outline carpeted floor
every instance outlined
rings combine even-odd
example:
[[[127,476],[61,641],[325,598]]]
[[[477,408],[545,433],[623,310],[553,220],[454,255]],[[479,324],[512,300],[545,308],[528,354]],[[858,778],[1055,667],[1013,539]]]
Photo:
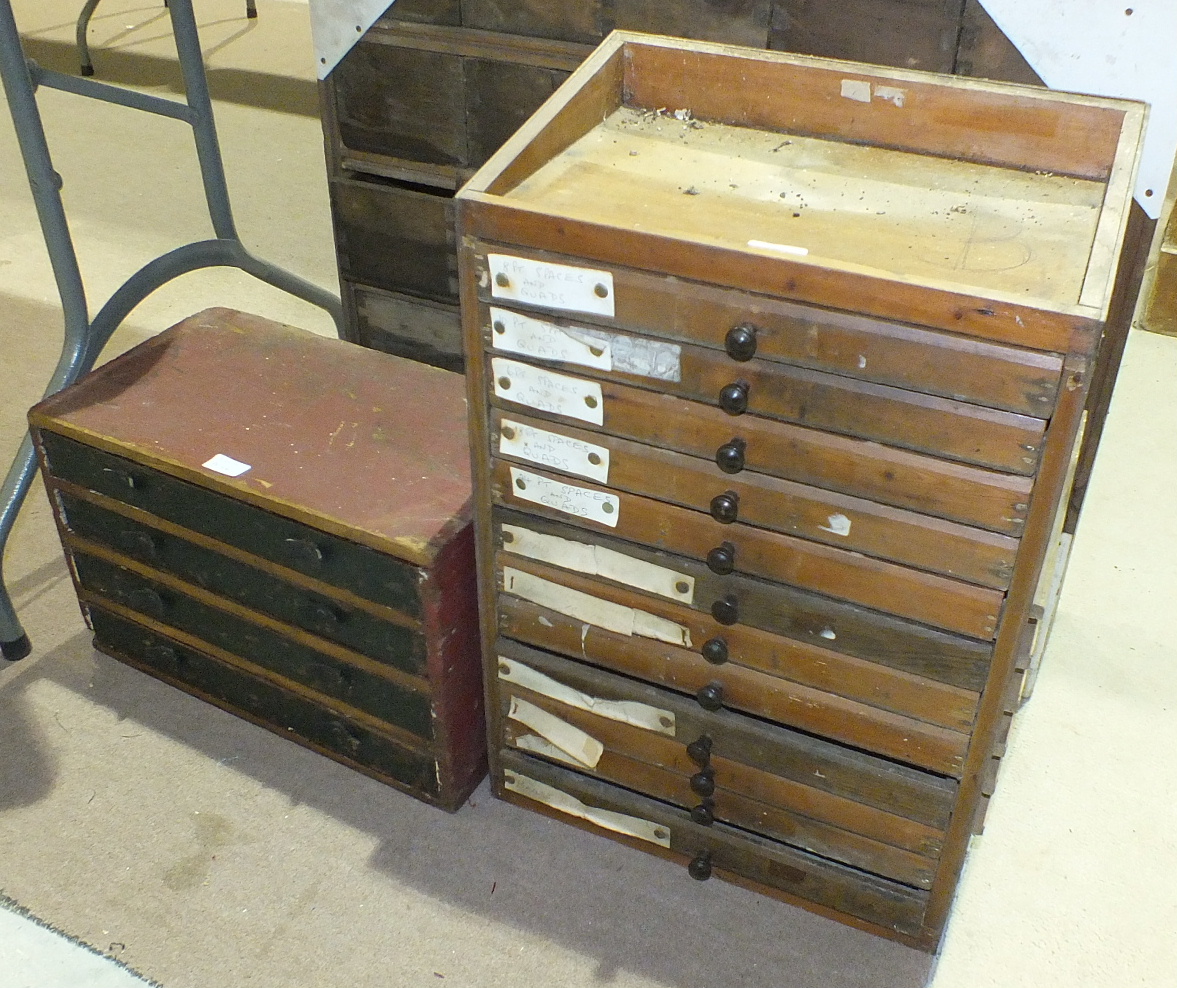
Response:
[[[979,988],[1021,985],[1074,988],[1173,984],[1175,820],[1177,673],[1171,566],[1177,539],[1170,494],[1177,480],[1177,341],[1138,333],[1132,339],[1051,648],[1034,698],[1018,719],[985,836],[974,847],[939,961],[720,882],[693,883],[677,867],[493,800],[483,787],[459,814],[448,816],[105,658],[90,648],[40,486],[31,493],[6,557],[5,574],[36,651],[28,661],[0,668],[0,895],[168,988],[459,985],[483,987],[520,985],[812,988]],[[232,188],[244,237],[258,252],[328,286],[335,275],[318,123],[304,97],[313,90],[305,5],[260,0],[261,19],[245,28],[240,0],[203,0],[199,5]],[[43,105],[95,303],[137,266],[169,246],[207,235],[188,141],[179,126],[46,93]],[[0,455],[15,450],[24,413],[48,378],[60,337],[60,315],[7,116],[0,117]],[[111,354],[208,305],[223,303],[330,333],[323,314],[228,271],[191,275],[146,302],[119,334]],[[170,86],[159,10],[130,0],[104,0],[94,37],[120,37],[118,59],[95,50],[98,68],[150,86]],[[17,3],[41,60],[69,64],[69,24],[77,2]]]

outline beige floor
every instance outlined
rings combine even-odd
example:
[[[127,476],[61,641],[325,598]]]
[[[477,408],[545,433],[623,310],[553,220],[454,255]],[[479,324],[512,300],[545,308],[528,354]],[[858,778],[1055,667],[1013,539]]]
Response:
[[[1106,988],[1177,985],[1177,663],[1177,610],[1173,606],[1177,519],[1169,498],[1177,484],[1177,339],[1133,334],[1037,693],[1017,719],[986,833],[974,846],[938,962],[720,883],[697,886],[666,864],[490,800],[483,788],[459,815],[447,817],[92,653],[72,595],[41,490],[34,489],[6,556],[6,575],[36,648],[33,658],[0,670],[0,890],[46,920],[167,985],[460,985],[782,986]],[[260,254],[326,286],[334,283],[334,263],[304,4],[260,0],[261,19],[246,27],[241,0],[199,0],[199,11],[231,187],[244,240]],[[46,92],[41,102],[94,309],[133,269],[169,247],[209,235],[183,125]],[[0,116],[0,459],[16,448],[24,411],[47,381],[60,339],[59,307],[9,121]],[[323,314],[232,271],[190,275],[149,299],[119,332],[112,353],[209,304],[230,305],[330,333]],[[95,51],[100,78],[169,86],[165,22],[158,7],[133,0],[103,0],[92,37],[116,40],[116,52]],[[34,58],[68,68],[69,19],[80,3],[22,0],[14,5]]]

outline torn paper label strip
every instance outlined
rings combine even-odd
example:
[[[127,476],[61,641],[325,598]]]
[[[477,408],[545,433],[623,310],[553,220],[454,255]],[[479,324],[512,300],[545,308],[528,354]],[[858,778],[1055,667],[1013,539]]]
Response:
[[[534,734],[518,734],[511,742],[517,749],[542,756],[552,760],[578,768],[582,766],[576,760],[544,738]]]
[[[570,794],[507,768],[504,773],[504,781],[507,789],[573,817],[587,821],[605,829],[664,847],[670,848],[671,835],[669,828],[651,821],[588,805]]]
[[[563,416],[602,426],[604,421],[602,389],[599,383],[573,377],[505,358],[494,357],[491,361],[494,392],[497,397],[540,411]]]
[[[504,548],[508,552],[588,575],[593,575],[689,605],[694,601],[695,577],[603,547],[536,532],[519,526],[503,524]]]
[[[615,495],[562,482],[515,467],[510,467],[511,495],[520,500],[544,506],[564,514],[593,521],[615,529],[618,525],[620,510],[620,498]]]
[[[606,371],[613,370],[611,351],[607,343],[586,340],[558,325],[501,308],[490,307],[491,344],[496,349],[544,360],[560,361]]]
[[[689,629],[659,616],[599,598],[510,567],[503,567],[503,591],[587,624],[630,637],[634,636],[645,637],[686,648],[692,648]]]
[[[543,709],[518,697],[512,696],[508,714],[509,718],[529,728],[584,767],[595,768],[604,752],[604,745],[586,732]]]
[[[565,436],[561,434],[514,421],[504,417],[500,424],[499,452],[555,470],[580,476],[603,483],[608,483],[610,450],[606,447]]]
[[[516,660],[498,656],[498,673],[500,680],[539,695],[545,696],[562,704],[611,720],[674,737],[676,736],[674,712],[669,711],[634,701],[610,700],[586,694]]]

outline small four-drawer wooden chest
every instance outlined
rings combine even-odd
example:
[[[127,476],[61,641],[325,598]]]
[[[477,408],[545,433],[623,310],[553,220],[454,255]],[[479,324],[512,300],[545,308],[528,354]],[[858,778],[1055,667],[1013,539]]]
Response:
[[[96,648],[195,695],[446,809],[456,810],[485,773],[485,739],[475,593],[465,401],[460,376],[232,311],[213,308],[147,341],[32,409],[30,416],[44,477],[85,616],[94,632]]]

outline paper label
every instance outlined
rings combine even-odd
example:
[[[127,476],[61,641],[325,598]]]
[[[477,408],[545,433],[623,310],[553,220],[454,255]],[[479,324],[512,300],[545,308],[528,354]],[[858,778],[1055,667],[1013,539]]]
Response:
[[[581,767],[579,762],[544,738],[534,734],[517,734],[511,742],[518,749],[540,755],[549,759],[575,767]]]
[[[503,591],[587,624],[622,635],[646,637],[680,647],[691,648],[690,629],[662,617],[599,598],[510,567],[503,567]]]
[[[620,501],[618,496],[606,492],[583,488],[539,475],[516,467],[510,467],[511,493],[517,499],[546,506],[562,513],[592,521],[614,528],[618,526]]]
[[[491,343],[494,348],[540,359],[573,363],[583,366],[609,371],[613,366],[610,348],[607,342],[588,341],[557,325],[507,310],[491,307]]]
[[[587,805],[572,795],[507,768],[504,772],[505,788],[571,816],[585,820],[605,829],[669,848],[671,837],[669,828],[643,819]]]
[[[541,411],[572,418],[598,425],[603,425],[603,400],[601,387],[599,383],[572,377],[504,358],[494,357],[491,361],[494,391],[497,397]]]
[[[205,468],[230,477],[237,477],[252,469],[251,465],[236,460],[226,455],[218,453],[201,465]]]
[[[508,714],[509,718],[531,729],[584,767],[595,768],[604,752],[604,745],[586,732],[543,709],[521,698],[512,696]]]
[[[509,552],[578,572],[594,575],[687,604],[693,604],[695,577],[602,547],[536,532],[517,526],[502,524],[504,548]]]
[[[615,313],[613,275],[608,271],[537,261],[503,254],[487,254],[492,297],[549,308],[613,317]]]
[[[560,471],[607,483],[609,471],[609,452],[607,448],[504,418],[501,420],[499,452]]]

